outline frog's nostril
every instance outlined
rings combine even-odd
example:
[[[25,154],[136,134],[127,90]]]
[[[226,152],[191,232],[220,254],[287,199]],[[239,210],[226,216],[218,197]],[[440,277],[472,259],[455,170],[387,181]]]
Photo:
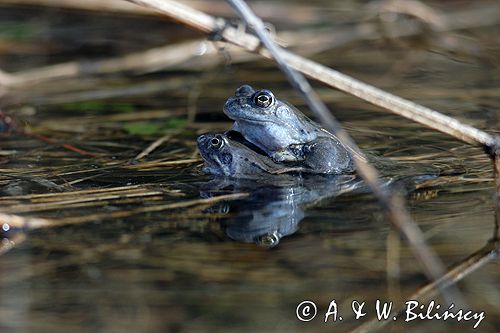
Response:
[[[204,135],[200,135],[197,139],[197,144],[199,148],[204,150],[211,147],[212,146],[211,142],[213,137],[213,135],[207,134],[202,134]]]
[[[249,85],[242,85],[236,90],[235,95],[237,97],[249,96],[253,94],[255,92],[253,88]]]

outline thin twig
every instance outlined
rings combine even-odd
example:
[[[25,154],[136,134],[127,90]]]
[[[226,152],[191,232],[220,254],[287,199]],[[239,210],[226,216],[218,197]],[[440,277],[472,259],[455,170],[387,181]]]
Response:
[[[217,51],[205,40],[195,40],[186,42],[154,48],[139,52],[131,53],[124,56],[116,57],[100,60],[83,62],[73,61],[31,69],[16,73],[7,74],[10,80],[5,81],[8,87],[13,88],[42,83],[44,81],[83,76],[84,75],[99,75],[113,73],[119,71],[149,71],[153,68],[162,69],[176,66],[190,59],[208,52],[215,55]]]
[[[137,155],[137,156],[132,160],[137,161],[147,156],[166,141],[172,138],[173,134],[169,133],[159,138],[152,143]]]
[[[282,54],[282,50],[271,40],[263,22],[254,14],[243,0],[227,0],[244,21],[253,29],[291,83],[306,101],[311,110],[316,114],[328,130],[335,134],[343,144],[356,153],[353,155],[357,170],[359,174],[378,198],[393,225],[407,238],[416,257],[428,277],[432,280],[436,280],[444,274],[444,267],[426,244],[423,234],[410,217],[401,198],[395,194],[383,189],[377,171],[367,161],[366,157],[334,117],[304,77],[289,67]]]
[[[484,146],[490,146],[494,145],[496,141],[495,137],[485,132],[463,123],[451,117],[397,96],[391,94],[352,78],[344,74],[291,53],[285,53],[285,59],[293,67],[299,71],[329,85],[339,89],[366,101],[430,128],[434,129],[449,135],[459,140],[472,144]]]
[[[125,168],[130,169],[136,169],[140,171],[149,170],[157,168],[162,168],[166,166],[182,166],[187,164],[191,164],[200,162],[202,160],[198,157],[196,158],[178,160],[156,161],[151,161],[143,162],[138,164],[134,164],[126,165]]]
[[[103,193],[117,192],[117,193],[125,191],[129,192],[135,190],[144,186],[145,185],[131,185],[127,186],[124,186],[108,188],[88,189],[86,190],[70,191],[58,193],[52,193],[34,194],[14,196],[0,196],[0,202],[6,200],[30,200],[33,202],[39,201],[45,198],[51,198],[55,197],[55,200],[63,200],[60,198],[69,197],[75,197],[73,196],[83,197],[89,194],[93,195]]]
[[[79,207],[102,206],[103,201],[108,204],[114,201],[121,203],[127,199],[138,198],[137,202],[144,202],[148,198],[154,197],[161,198],[164,192],[158,191],[139,191],[135,192],[123,194],[122,193],[96,196],[89,196],[66,200],[28,204],[24,203],[22,204],[9,206],[1,209],[7,213],[14,213],[35,212],[75,208]],[[130,201],[126,202],[130,204]]]

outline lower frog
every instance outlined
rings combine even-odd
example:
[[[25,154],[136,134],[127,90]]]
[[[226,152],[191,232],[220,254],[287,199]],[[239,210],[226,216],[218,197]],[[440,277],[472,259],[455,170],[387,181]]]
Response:
[[[234,96],[228,98],[224,106],[224,113],[235,121],[233,130],[240,132],[249,141],[261,149],[276,162],[290,162],[305,161],[304,166],[315,170],[319,173],[345,173],[354,171],[352,158],[353,152],[347,149],[335,136],[307,117],[294,107],[276,98],[270,90],[254,90],[250,85],[243,85],[237,89]]]
[[[203,168],[203,172],[210,174],[240,178],[255,178],[264,175],[276,175],[293,172],[300,172],[305,169],[302,167],[296,167],[279,164],[275,162],[267,156],[259,153],[258,148],[254,150],[250,148],[240,139],[232,139],[229,131],[228,134],[204,134],[198,137],[197,142],[199,151],[205,163]]]

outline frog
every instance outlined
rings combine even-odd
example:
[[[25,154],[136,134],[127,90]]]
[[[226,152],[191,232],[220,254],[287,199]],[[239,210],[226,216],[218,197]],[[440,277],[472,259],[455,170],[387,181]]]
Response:
[[[225,133],[209,133],[200,135],[197,140],[198,149],[204,161],[203,173],[238,178],[255,178],[262,177],[266,175],[281,175],[287,173],[300,173],[306,169],[300,166],[288,166],[277,163],[267,156],[257,148],[240,136],[238,132],[229,131]]]
[[[256,90],[249,85],[242,85],[235,91],[234,96],[229,97],[223,106],[223,111],[230,119],[234,120],[232,130],[240,132],[244,138],[262,150],[277,163],[302,162],[303,166],[319,173],[347,173],[354,172],[353,153],[344,146],[337,137],[309,118],[293,106],[284,101],[277,99],[271,91],[266,89]]]

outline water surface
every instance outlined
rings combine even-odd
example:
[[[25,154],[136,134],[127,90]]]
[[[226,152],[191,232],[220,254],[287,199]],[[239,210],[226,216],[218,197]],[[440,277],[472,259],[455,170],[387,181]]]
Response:
[[[228,130],[231,124],[222,112],[223,102],[243,83],[270,89],[308,114],[307,109],[271,62],[260,61],[218,66],[212,68],[82,77],[43,83],[4,96],[2,110],[15,117],[19,127],[93,153],[94,157],[85,156],[27,135],[3,134],[0,141],[0,211],[62,224],[30,230],[10,230],[2,234],[4,244],[14,240],[15,246],[0,256],[0,331],[12,332],[167,331],[172,332],[347,331],[373,318],[375,300],[393,301],[398,306],[428,282],[408,246],[390,226],[372,194],[366,191],[335,193],[334,183],[323,182],[322,186],[261,184],[257,186],[240,181],[215,179],[201,173],[201,160],[196,149],[196,137],[202,133]],[[409,210],[431,246],[446,267],[452,267],[486,245],[494,230],[492,169],[489,161],[480,148],[472,147],[385,112],[351,97],[316,84],[322,97],[363,149],[375,155],[392,159],[397,167],[382,171],[390,178],[432,175],[431,181],[412,183],[405,193]],[[379,40],[356,42],[315,55],[316,60],[389,91],[451,115],[492,133],[498,128],[499,87],[498,53],[487,53],[491,62],[465,53],[461,59],[408,40],[399,43]],[[68,60],[96,60],[198,36],[164,20],[84,14],[46,9],[40,14],[34,8],[1,8],[0,15],[7,26],[23,26],[25,42],[37,49],[11,48],[0,55],[2,69],[12,72]],[[500,325],[499,261],[492,261],[468,275],[457,285],[471,309],[487,313],[477,332],[497,332]],[[390,326],[393,331],[469,332],[473,322],[416,321],[409,323],[398,321]],[[315,301],[319,316],[306,324],[296,319],[295,309],[302,300]],[[498,46],[498,26],[469,31],[478,47],[488,35]],[[256,236],[277,230],[282,234],[278,245],[270,249],[255,244]],[[324,324],[322,316],[335,298],[345,320]],[[189,201],[245,191],[249,197],[209,204]],[[369,314],[362,320],[354,320],[350,306],[352,300],[366,301]],[[165,134],[165,142],[142,160],[131,162],[147,146]],[[147,35],[130,27],[132,19],[152,32]],[[19,35],[2,37],[20,43]]]

